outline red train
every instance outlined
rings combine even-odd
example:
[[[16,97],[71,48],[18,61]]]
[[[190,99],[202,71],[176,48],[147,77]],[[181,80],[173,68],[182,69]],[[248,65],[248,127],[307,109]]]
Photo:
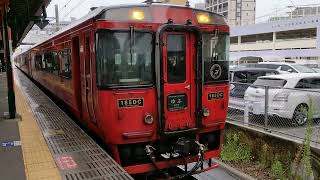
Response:
[[[65,103],[70,110],[82,123],[100,137],[109,147],[115,160],[119,163],[131,174],[143,173],[161,169],[165,169],[190,162],[197,162],[189,174],[198,172],[204,160],[219,156],[223,130],[228,108],[228,73],[229,29],[222,16],[211,12],[188,7],[158,4],[143,4],[127,6],[99,7],[92,11],[85,17],[72,24],[67,28],[58,32],[52,37],[15,57],[15,63],[19,68]]]

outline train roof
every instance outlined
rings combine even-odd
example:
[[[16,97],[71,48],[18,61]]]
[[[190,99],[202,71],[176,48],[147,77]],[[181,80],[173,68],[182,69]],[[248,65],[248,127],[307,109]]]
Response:
[[[96,19],[100,15],[105,12],[112,9],[128,8],[151,7],[166,7],[170,8],[171,7],[175,8],[192,9],[198,11],[206,12],[212,14],[221,18],[223,18],[223,15],[206,10],[200,9],[184,6],[168,4],[158,3],[155,3],[151,4],[140,4],[124,5],[104,6],[98,7],[95,9],[91,11],[86,15],[60,30],[56,32],[49,37],[42,41],[34,45],[29,49],[25,50],[22,52],[17,54],[16,56],[17,56],[26,52],[29,50],[42,44],[56,36],[62,34],[67,31],[78,26],[87,21],[91,19]],[[227,24],[224,21],[223,25]]]

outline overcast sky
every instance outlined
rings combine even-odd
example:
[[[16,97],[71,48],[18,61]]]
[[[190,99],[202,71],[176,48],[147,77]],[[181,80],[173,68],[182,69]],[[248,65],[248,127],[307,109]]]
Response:
[[[54,14],[54,5],[58,3],[59,10],[60,20],[70,20],[70,17],[75,17],[78,19],[89,11],[90,7],[103,6],[113,5],[120,4],[131,4],[140,3],[145,0],[52,0],[50,4],[47,9],[48,16],[53,18]],[[267,20],[269,16],[276,15],[285,15],[291,9],[287,6],[294,6],[309,5],[313,4],[319,6],[320,6],[320,0],[256,0],[257,4],[256,11],[256,21],[261,22]],[[195,3],[204,2],[204,0],[189,0],[193,7]]]

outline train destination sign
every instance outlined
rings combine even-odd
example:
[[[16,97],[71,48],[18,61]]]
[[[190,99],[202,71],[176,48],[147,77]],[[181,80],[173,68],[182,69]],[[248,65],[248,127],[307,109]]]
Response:
[[[224,97],[224,93],[222,92],[211,92],[213,93],[209,93],[208,96],[208,100],[221,99]]]
[[[187,106],[187,98],[185,94],[175,94],[173,95],[169,95],[167,99],[167,106],[169,111],[173,111],[182,110],[186,108]]]
[[[135,107],[143,107],[144,105],[144,99],[142,98],[132,98],[128,99],[119,99],[118,102],[118,107],[120,108]]]

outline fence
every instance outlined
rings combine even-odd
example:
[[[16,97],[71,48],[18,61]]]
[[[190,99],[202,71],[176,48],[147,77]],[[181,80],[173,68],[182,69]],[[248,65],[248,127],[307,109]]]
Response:
[[[270,82],[272,81],[262,83],[268,85],[254,85],[242,83],[231,83],[230,88],[229,110],[228,115],[227,122],[259,131],[272,134],[296,142],[303,142],[308,128],[312,130],[311,141],[311,145],[316,148],[320,149],[320,88],[320,84],[304,84],[299,88],[282,88],[284,82]]]

